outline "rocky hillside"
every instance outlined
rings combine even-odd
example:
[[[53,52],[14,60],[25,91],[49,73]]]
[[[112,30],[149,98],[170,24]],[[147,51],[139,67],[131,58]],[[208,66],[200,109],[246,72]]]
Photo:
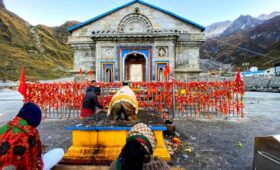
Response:
[[[208,38],[202,46],[201,51],[201,58],[208,59],[212,58],[217,61],[222,62],[227,64],[242,65],[242,62],[248,62],[250,63],[249,67],[253,66],[257,66],[264,69],[265,68],[271,67],[276,63],[280,63],[280,15],[275,17],[268,20],[261,20],[254,18],[250,16],[240,16],[237,20],[233,21],[231,25],[222,33],[218,36]]]
[[[66,30],[70,27],[74,25],[76,25],[80,23],[81,22],[75,21],[67,21],[67,22],[63,24],[60,26],[54,27],[50,27],[43,25],[39,25],[36,27],[46,31],[48,33],[57,38],[57,41],[62,41],[60,42],[66,43],[67,41],[67,39],[70,34],[70,33]]]
[[[73,55],[70,47],[66,45],[66,38],[68,34],[66,28],[67,27],[75,24],[78,22],[68,22],[59,27],[55,27],[53,28],[41,25],[33,26],[13,13],[3,8],[0,8],[0,79],[19,80],[21,67],[24,64],[27,80],[48,79],[57,78],[70,73],[66,71],[72,69],[73,59]]]
[[[226,72],[231,70],[231,66],[228,64],[224,64],[220,62],[214,61],[216,60],[206,59],[200,59],[200,70],[201,68],[202,72],[206,72],[209,71],[213,72],[217,71]]]

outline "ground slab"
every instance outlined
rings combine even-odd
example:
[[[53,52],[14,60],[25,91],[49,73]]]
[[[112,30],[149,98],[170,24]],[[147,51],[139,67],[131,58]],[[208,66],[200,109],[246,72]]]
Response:
[[[218,169],[226,170],[245,169],[252,169],[254,146],[254,138],[257,136],[263,136],[279,134],[280,132],[280,106],[280,93],[253,93],[249,92],[244,96],[245,106],[245,119],[234,119],[230,118],[226,120],[205,120],[195,119],[179,120],[175,121],[176,128],[182,142],[190,145],[193,149],[192,153],[187,153],[188,156],[182,157],[186,152],[183,150],[175,152],[172,156],[173,166],[178,166],[189,170]],[[81,123],[80,118],[70,118],[72,119],[43,120],[38,129],[39,129],[42,142],[45,147],[45,151],[58,147],[62,148],[66,151],[72,143],[72,133],[64,129],[65,126],[74,126]],[[3,124],[14,117],[22,104],[22,100],[15,98],[19,101],[14,101],[15,94],[10,92],[0,92],[0,98],[5,99],[6,100],[0,101],[0,124]]]
[[[107,117],[107,113],[106,111],[102,111],[87,118],[82,119],[80,125],[85,127],[90,126],[97,126],[95,127],[102,126],[120,126],[118,127],[125,126],[132,126],[137,123],[146,123],[146,124],[151,126],[160,125],[164,125],[164,121],[162,117],[162,115],[158,109],[152,108],[148,108],[150,109],[139,109],[137,116],[137,120],[133,121],[129,121],[121,120],[115,121],[113,120],[109,117]]]

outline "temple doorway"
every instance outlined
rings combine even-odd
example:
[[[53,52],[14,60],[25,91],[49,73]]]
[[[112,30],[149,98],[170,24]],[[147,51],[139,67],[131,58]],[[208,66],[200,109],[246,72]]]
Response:
[[[134,81],[146,81],[146,60],[144,56],[140,54],[134,53],[132,54],[128,54],[130,55],[126,56],[125,63],[125,80]]]
[[[105,82],[112,82],[112,69],[110,68],[106,68],[105,71]]]

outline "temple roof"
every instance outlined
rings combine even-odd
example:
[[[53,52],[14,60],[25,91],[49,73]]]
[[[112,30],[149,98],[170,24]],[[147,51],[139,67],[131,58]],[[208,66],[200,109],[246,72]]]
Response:
[[[176,18],[182,21],[197,27],[201,29],[203,32],[205,29],[205,27],[190,20],[180,16],[171,12],[161,8],[145,2],[141,0],[134,0],[130,2],[118,7],[111,10],[95,17],[86,21],[76,25],[69,28],[68,29],[69,32],[71,32],[79,28],[91,23],[109,15],[119,10],[129,6],[135,3],[139,3],[147,6],[160,11],[171,16]]]

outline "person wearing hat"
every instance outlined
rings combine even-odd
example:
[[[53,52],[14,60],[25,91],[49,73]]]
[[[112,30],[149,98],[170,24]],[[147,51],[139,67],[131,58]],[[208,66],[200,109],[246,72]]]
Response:
[[[32,170],[36,169],[41,170],[43,169],[46,170],[50,169],[62,159],[64,152],[62,149],[54,149],[43,155],[42,154],[42,147],[38,130],[36,129],[39,125],[41,121],[42,114],[40,108],[35,104],[30,102],[26,102],[22,107],[15,118],[4,126],[0,127],[0,170],[14,170],[18,169],[27,170]]]
[[[134,125],[130,131],[129,132],[126,141],[126,143],[117,159],[118,160],[113,161],[111,165],[110,166],[110,170],[159,170],[157,169],[164,170],[169,170],[171,169],[168,164],[164,161],[162,160],[158,160],[155,156],[154,158],[153,153],[156,147],[157,143],[156,138],[153,132],[150,127],[143,123],[139,123],[135,125]]]

